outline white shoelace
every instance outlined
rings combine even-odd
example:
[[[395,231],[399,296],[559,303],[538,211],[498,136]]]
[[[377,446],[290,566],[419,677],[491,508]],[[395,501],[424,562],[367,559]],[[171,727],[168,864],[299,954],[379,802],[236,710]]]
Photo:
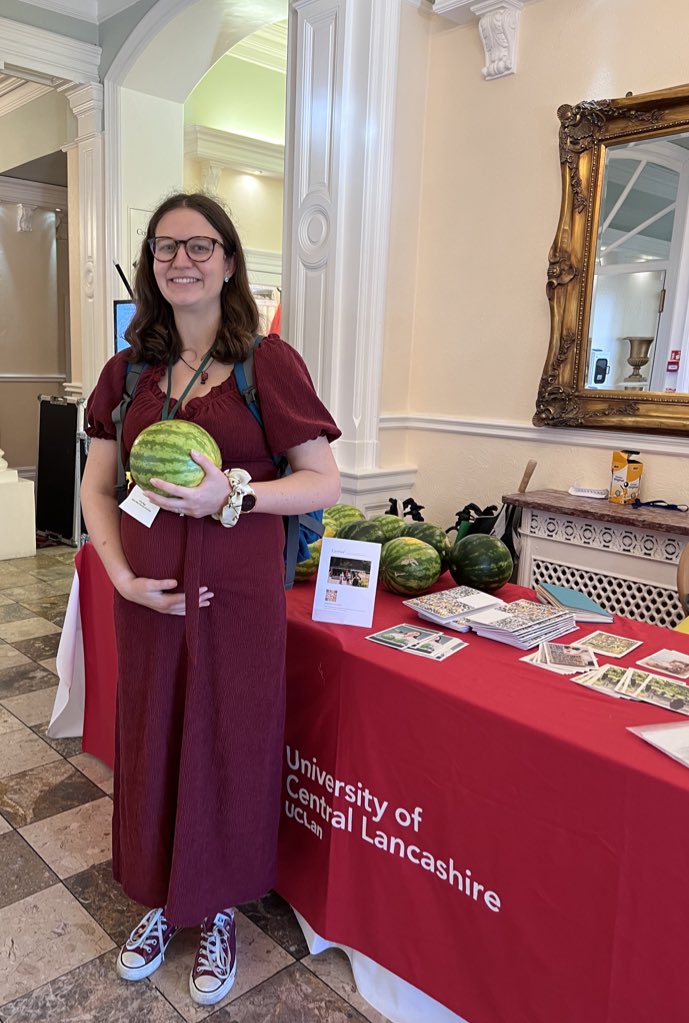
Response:
[[[218,978],[225,979],[229,976],[230,968],[230,958],[229,937],[222,924],[222,920],[231,920],[230,915],[217,913],[211,929],[203,928],[200,943],[197,964],[198,970],[211,970]],[[218,923],[218,917],[223,918]]]
[[[154,939],[157,939],[159,948],[164,959],[164,947],[163,920],[167,924],[162,907],[148,912],[132,932],[127,942],[127,950],[132,951],[140,947],[147,955],[151,952]]]

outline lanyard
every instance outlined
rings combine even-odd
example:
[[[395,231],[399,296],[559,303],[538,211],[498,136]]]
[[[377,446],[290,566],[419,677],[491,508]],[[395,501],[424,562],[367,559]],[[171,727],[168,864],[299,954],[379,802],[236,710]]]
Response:
[[[174,418],[178,410],[180,409],[185,398],[196,382],[213,356],[214,345],[208,352],[190,380],[179,398],[170,408],[172,381],[172,368],[173,362],[172,357],[168,363],[168,378],[166,396],[161,416],[161,420],[169,420]]]

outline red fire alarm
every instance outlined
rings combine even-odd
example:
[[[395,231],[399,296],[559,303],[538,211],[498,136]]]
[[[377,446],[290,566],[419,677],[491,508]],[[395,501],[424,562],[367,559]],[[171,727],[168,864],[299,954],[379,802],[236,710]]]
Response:
[[[674,361],[679,362],[681,357],[681,350],[672,350],[669,357],[670,361]]]
[[[668,373],[678,372],[679,368],[679,361],[677,360],[670,359],[667,363],[666,369]]]

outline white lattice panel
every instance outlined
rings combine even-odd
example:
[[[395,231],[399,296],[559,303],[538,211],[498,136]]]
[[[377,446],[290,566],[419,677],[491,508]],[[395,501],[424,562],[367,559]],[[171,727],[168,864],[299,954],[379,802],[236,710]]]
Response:
[[[662,626],[672,627],[685,617],[675,589],[664,587],[655,583],[626,578],[534,557],[531,562],[531,585],[546,582],[581,590],[608,610],[631,618]]]
[[[524,516],[522,532],[534,537],[551,539],[562,543],[625,554],[654,561],[676,564],[686,541],[684,537],[672,534],[634,528],[538,510],[530,510]]]

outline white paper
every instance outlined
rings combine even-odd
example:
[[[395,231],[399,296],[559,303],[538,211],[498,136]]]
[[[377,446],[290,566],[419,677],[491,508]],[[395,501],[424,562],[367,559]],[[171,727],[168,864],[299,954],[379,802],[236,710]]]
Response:
[[[640,737],[675,760],[689,767],[689,722],[673,723],[628,727],[629,731]]]
[[[128,514],[148,528],[151,526],[157,514],[160,510],[159,506],[153,504],[144,494],[139,486],[135,485],[131,492],[119,506],[121,510]]]
[[[323,538],[312,615],[313,620],[370,628],[372,624],[381,549],[381,544],[335,538]]]

